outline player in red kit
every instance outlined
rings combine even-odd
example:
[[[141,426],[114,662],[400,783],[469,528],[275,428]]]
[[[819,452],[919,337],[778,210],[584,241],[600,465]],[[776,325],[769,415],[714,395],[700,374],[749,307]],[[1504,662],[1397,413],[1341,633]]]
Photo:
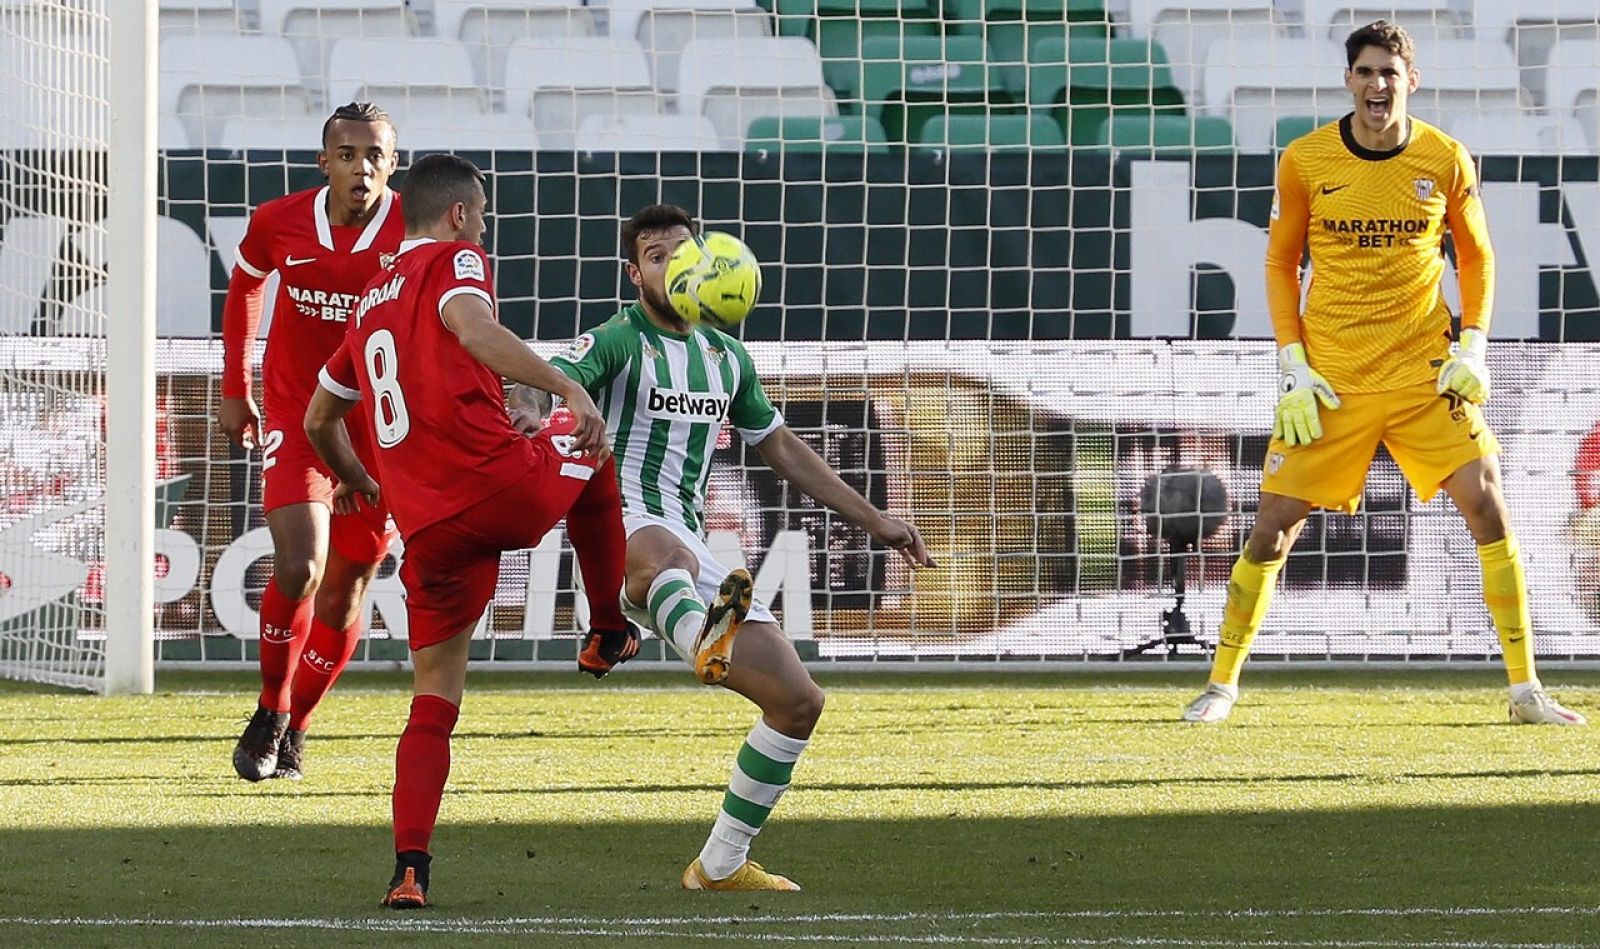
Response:
[[[328,362],[304,419],[306,435],[339,480],[333,506],[342,511],[378,502],[380,486],[406,545],[401,577],[406,588],[415,695],[397,751],[393,811],[396,865],[384,906],[402,909],[426,906],[432,837],[450,764],[449,744],[463,694],[472,631],[493,596],[502,551],[534,546],[563,516],[585,581],[592,623],[578,667],[599,677],[638,651],[638,631],[625,620],[619,603],[626,549],[617,479],[605,438],[605,422],[590,397],[498,322],[489,263],[480,245],[486,199],[481,172],[465,159],[437,153],[418,160],[406,173],[406,239],[395,262],[371,281],[359,301],[346,340]],[[514,428],[504,404],[502,377],[560,395],[567,405],[530,439]],[[359,414],[368,419],[377,447],[375,472],[358,457],[341,421]]]
[[[386,512],[376,505],[352,515],[330,514],[334,480],[305,438],[302,420],[322,365],[341,343],[356,300],[366,284],[397,251],[404,233],[400,196],[386,186],[396,166],[396,132],[386,113],[368,102],[339,107],[325,123],[318,162],[329,184],[270,201],[255,210],[238,252],[224,307],[223,330],[225,362],[218,422],[227,437],[241,447],[262,449],[263,505],[274,548],[273,572],[261,599],[259,652],[262,686],[256,710],[234,749],[233,764],[240,777],[253,781],[271,777],[300,779],[307,721],[349,659],[359,638],[364,593],[390,543]],[[264,421],[252,398],[249,354],[260,322],[264,282],[273,270],[281,278],[262,368]],[[351,441],[369,453],[365,421],[351,418]]]

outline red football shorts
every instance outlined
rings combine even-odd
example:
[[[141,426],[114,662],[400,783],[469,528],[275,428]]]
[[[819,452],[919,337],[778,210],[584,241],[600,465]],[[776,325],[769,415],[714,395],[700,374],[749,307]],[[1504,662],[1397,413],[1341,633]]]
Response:
[[[495,591],[502,551],[533,547],[560,521],[591,486],[600,493],[584,501],[615,505],[620,526],[620,503],[613,461],[597,467],[592,458],[568,456],[551,441],[570,435],[573,421],[569,413],[558,412],[547,427],[532,437],[536,461],[527,474],[508,487],[445,520],[434,523],[407,540],[399,574],[406,590],[410,649],[417,650],[440,643],[478,622]]]
[[[310,443],[302,426],[303,410],[298,415],[292,410],[276,413],[269,407],[262,438],[263,512],[268,513],[278,508],[301,503],[318,503],[330,508],[336,480]],[[352,563],[377,563],[383,560],[396,533],[392,527],[387,508],[381,500],[375,508],[362,499],[358,512],[349,515],[333,514],[330,521],[330,546]],[[357,454],[369,471],[376,471],[366,419],[358,408],[345,416],[346,426]]]

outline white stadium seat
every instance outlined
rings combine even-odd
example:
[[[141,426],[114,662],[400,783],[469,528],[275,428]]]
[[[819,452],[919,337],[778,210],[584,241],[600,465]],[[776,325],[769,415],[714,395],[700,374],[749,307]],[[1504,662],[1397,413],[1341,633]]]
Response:
[[[753,119],[765,116],[830,116],[839,114],[833,94],[822,78],[822,63],[812,42],[799,36],[770,38],[740,38],[696,41],[683,49],[678,80],[678,112],[684,115],[704,115],[711,119],[728,150],[741,149],[744,133]]]
[[[402,37],[417,33],[414,15],[403,0],[257,0],[261,31],[280,34],[292,44],[307,86],[317,93],[323,93],[322,81],[328,72],[328,55],[333,42],[350,38],[367,37]],[[331,101],[331,107],[344,103]]]
[[[615,116],[591,115],[580,124],[575,136],[574,150],[588,152],[640,152],[673,151],[698,152],[726,150],[713,122],[703,116],[624,114]]]
[[[1600,4],[1592,0],[1541,0],[1537,3],[1496,2],[1492,0],[1480,0],[1476,7],[1476,25],[1479,36],[1507,42],[1514,52],[1518,63],[1523,69],[1523,81],[1541,105],[1547,104],[1545,66],[1549,61],[1553,47],[1559,42],[1600,40]]]
[[[562,149],[573,147],[578,127],[590,116],[613,117],[634,114],[653,115],[661,111],[643,49],[627,38],[586,37],[553,42],[521,43],[507,50],[505,103],[508,113],[531,116],[541,140],[547,147]]]
[[[435,32],[441,38],[459,40],[470,52],[480,83],[492,89],[503,89],[506,47],[524,40],[559,40],[591,36],[599,32],[592,11],[578,0],[435,0]]]
[[[1547,108],[1552,117],[1575,119],[1585,132],[1592,150],[1600,150],[1600,41],[1562,41],[1552,49],[1546,78]]]
[[[85,59],[105,57],[105,31],[56,32],[47,46],[29,42],[21,36],[0,31],[0,69],[16,86],[14,94],[0,95],[0,148],[100,147],[106,142],[109,126],[109,110],[102,72],[81,68]]]
[[[651,69],[657,88],[664,92],[676,91],[681,49],[692,42],[739,37],[766,37],[772,34],[770,17],[751,0],[609,0],[609,31],[611,36],[636,40],[651,58]]]
[[[1309,39],[1277,39],[1265,44],[1221,40],[1210,45],[1204,73],[1204,113],[1229,118],[1233,123],[1237,145],[1242,151],[1263,151],[1272,149],[1276,121],[1281,117],[1298,115],[1319,116],[1343,115],[1352,109],[1352,97],[1344,82],[1345,63],[1343,45],[1321,37]]]
[[[1502,44],[1468,39],[1440,40],[1431,47],[1418,51],[1418,68],[1421,73],[1420,87],[1411,97],[1410,106],[1420,118],[1438,124],[1453,115],[1500,116],[1514,121],[1533,106],[1531,96],[1520,84],[1520,75],[1510,49]]]
[[[208,148],[218,140],[225,121],[245,117],[268,120],[302,119],[311,114],[311,96],[302,81],[292,48],[280,37],[259,35],[241,36],[188,34],[167,36],[160,44],[160,73],[159,112],[179,118],[188,129],[190,145]]]
[[[309,115],[303,118],[291,120],[264,120],[241,118],[226,122],[213,147],[234,151],[243,151],[252,149],[275,150],[318,150],[321,146],[321,134],[327,115]]]
[[[1463,143],[1475,156],[1536,154],[1555,155],[1589,152],[1591,147],[1581,127],[1573,119],[1560,120],[1528,113],[1516,119],[1509,119],[1503,116],[1485,116],[1467,115],[1452,117],[1443,127],[1447,133]]]
[[[1423,54],[1439,40],[1469,38],[1470,15],[1448,0],[1304,0],[1303,12],[1308,35],[1314,38],[1324,36],[1341,42],[1356,28],[1378,19],[1385,19],[1405,27],[1417,44],[1419,54]]]
[[[240,33],[248,27],[240,3],[235,0],[160,0],[158,16],[160,33]]]
[[[327,88],[332,106],[351,101],[372,101],[396,116],[403,114],[414,119],[427,115],[447,116],[488,112],[487,91],[477,84],[467,51],[458,43],[446,40],[412,38],[400,39],[354,38],[338,40],[330,50]]]
[[[1159,42],[1166,54],[1173,79],[1190,103],[1198,103],[1203,95],[1203,69],[1210,45],[1219,40],[1237,39],[1246,42],[1266,42],[1275,37],[1289,37],[1289,22],[1269,0],[1130,0],[1129,15],[1133,35]]]

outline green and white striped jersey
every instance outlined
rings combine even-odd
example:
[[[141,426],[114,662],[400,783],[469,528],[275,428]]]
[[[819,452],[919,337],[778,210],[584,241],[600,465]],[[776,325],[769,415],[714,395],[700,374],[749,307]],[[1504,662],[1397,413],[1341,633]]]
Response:
[[[607,420],[607,430],[615,453],[625,514],[651,514],[684,524],[699,535],[703,530],[703,508],[712,457],[725,418],[748,444],[757,444],[784,422],[764,392],[747,351],[738,340],[709,327],[697,326],[688,334],[669,333],[652,324],[640,305],[634,304],[576,340],[568,352],[553,359],[551,364],[588,390]]]

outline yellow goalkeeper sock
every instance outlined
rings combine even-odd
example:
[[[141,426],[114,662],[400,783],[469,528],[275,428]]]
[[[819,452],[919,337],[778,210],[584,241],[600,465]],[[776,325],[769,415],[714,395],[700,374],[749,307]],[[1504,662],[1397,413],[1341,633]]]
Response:
[[[1236,686],[1252,640],[1265,618],[1277,577],[1285,562],[1282,558],[1264,562],[1253,561],[1247,553],[1240,556],[1233,568],[1210,681],[1214,683]]]
[[[1482,567],[1484,601],[1493,620],[1500,640],[1509,681],[1513,686],[1528,682],[1534,678],[1534,661],[1526,582],[1518,545],[1514,537],[1508,535],[1504,540],[1477,547]]]

